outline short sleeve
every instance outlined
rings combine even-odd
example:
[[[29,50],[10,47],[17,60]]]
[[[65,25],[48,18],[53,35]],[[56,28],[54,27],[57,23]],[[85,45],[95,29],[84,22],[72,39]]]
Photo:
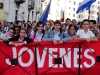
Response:
[[[94,37],[95,37],[95,36],[91,30],[90,32],[90,36],[91,38]]]

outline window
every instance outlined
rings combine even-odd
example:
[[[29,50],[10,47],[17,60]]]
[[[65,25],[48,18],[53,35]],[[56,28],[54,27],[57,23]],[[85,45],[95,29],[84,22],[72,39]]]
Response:
[[[74,2],[74,5],[76,5],[76,2]]]
[[[93,15],[92,17],[93,21],[95,18]]]
[[[81,17],[86,18],[87,16],[85,14]]]
[[[79,15],[79,18],[81,18],[81,15]]]
[[[80,7],[81,3],[79,3],[79,5]]]
[[[100,9],[99,5],[98,7],[98,11]]]
[[[92,14],[96,14],[96,12],[95,11],[91,11]]]
[[[46,5],[44,6],[47,6],[47,2],[43,3]]]
[[[73,17],[75,17],[75,14],[73,14]]]
[[[93,14],[96,12],[92,11],[92,15]]]
[[[18,17],[18,10],[16,10],[15,13],[15,21],[17,21]]]
[[[73,8],[73,11],[75,11],[75,8]]]

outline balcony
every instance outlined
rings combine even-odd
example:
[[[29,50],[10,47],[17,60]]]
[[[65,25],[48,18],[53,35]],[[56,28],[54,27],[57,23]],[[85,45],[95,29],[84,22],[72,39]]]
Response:
[[[33,10],[35,5],[35,3],[36,2],[32,1],[28,4],[28,9],[31,10]]]
[[[19,3],[24,3],[26,1],[24,0],[15,0],[15,2],[21,4]]]

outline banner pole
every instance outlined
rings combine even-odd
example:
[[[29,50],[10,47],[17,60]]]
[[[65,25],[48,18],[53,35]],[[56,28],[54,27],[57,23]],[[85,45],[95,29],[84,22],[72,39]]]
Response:
[[[35,45],[34,44],[35,54],[35,65],[36,71],[36,75],[38,75],[38,69],[37,58],[37,48],[36,50],[37,46]]]
[[[78,71],[78,75],[81,75],[81,42],[79,42],[79,66]]]

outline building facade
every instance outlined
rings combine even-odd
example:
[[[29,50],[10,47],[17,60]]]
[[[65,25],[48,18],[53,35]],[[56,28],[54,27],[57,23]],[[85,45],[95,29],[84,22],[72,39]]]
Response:
[[[97,13],[99,10],[98,8],[100,4],[100,0],[96,0],[96,2],[92,4],[91,8],[90,8],[90,15],[88,10],[85,10],[83,12],[80,12],[80,13],[76,14],[76,12],[79,6],[83,0],[78,0],[76,1],[76,0],[65,0],[65,14],[64,17],[66,19],[66,18],[77,19],[78,21],[82,21],[83,19],[88,19],[88,17],[89,17],[89,19],[92,19],[92,20],[97,20]],[[89,16],[90,16],[90,17]]]
[[[42,9],[42,1],[40,0],[0,0],[0,3],[3,3],[3,9],[2,10],[6,11],[5,15],[4,18],[5,16],[4,20],[11,22],[18,20],[23,21],[23,20],[28,21],[28,20],[32,22],[32,21],[36,20],[37,22],[39,18],[40,18],[42,10],[41,7]]]
[[[51,3],[50,12],[49,10],[48,20],[55,20],[53,21],[58,20],[60,20],[61,16],[61,13],[62,9],[61,11],[64,0],[52,0]],[[44,0],[43,5],[43,11],[44,11],[50,1],[51,0]]]
[[[2,10],[3,15],[0,15],[4,18],[2,19],[10,22],[12,22],[17,20],[24,21],[22,20],[28,21],[28,20],[32,22],[33,21],[35,20],[38,21],[40,17],[50,1],[51,0],[0,0],[0,3],[3,3],[3,9],[0,9],[0,13]],[[88,15],[88,10],[84,10],[83,12],[76,14],[76,12],[79,6],[83,0],[76,0],[78,1],[74,0],[52,0],[51,2],[51,6],[48,17],[48,20],[61,20],[59,19],[64,18],[64,22],[66,18],[75,19],[78,21],[82,21],[84,19],[88,19],[89,13]],[[100,10],[98,10],[99,8],[100,0],[96,0],[96,2],[92,4],[91,8],[90,17],[89,19],[97,20],[97,12]]]
[[[48,19],[55,20],[53,21],[58,20],[61,18],[62,18],[62,14],[61,11],[64,11],[64,20],[66,20],[66,18],[75,19],[78,21],[82,21],[84,19],[88,19],[89,14],[88,11],[89,10],[84,10],[84,11],[77,14],[76,13],[77,10],[79,6],[82,2],[84,0],[76,0],[78,1],[74,0],[52,0],[51,5],[50,12],[48,18]],[[96,20],[97,20],[97,12],[99,11],[98,8],[100,5],[100,0],[96,0],[96,2],[92,4],[91,8],[90,9],[90,15],[89,19]],[[50,0],[45,0],[43,6],[43,10],[45,8]]]

